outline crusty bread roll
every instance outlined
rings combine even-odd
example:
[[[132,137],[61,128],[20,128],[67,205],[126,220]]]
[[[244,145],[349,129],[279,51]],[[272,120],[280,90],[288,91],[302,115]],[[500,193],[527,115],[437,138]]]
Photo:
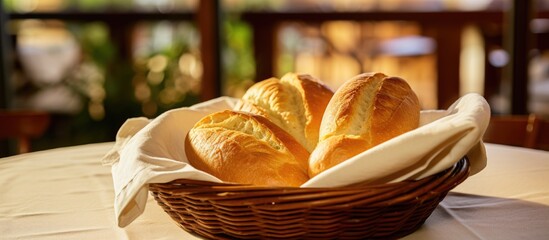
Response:
[[[381,73],[367,73],[356,76],[344,83],[335,93],[328,105],[321,123],[319,143],[309,157],[309,176],[311,177],[387,140],[418,127],[419,123],[420,105],[417,97],[406,81],[397,77],[389,77]]]
[[[262,116],[241,112],[226,110],[208,115],[195,124],[186,137],[185,150],[188,160],[193,167],[211,174],[226,182],[272,186],[299,186],[308,180],[308,151],[286,132]]]
[[[234,110],[245,111],[264,116],[289,133],[310,152],[314,149],[318,141],[320,123],[322,119],[326,106],[333,95],[333,91],[312,76],[303,74],[287,73],[280,80],[276,78],[272,78],[258,82],[248,89],[241,101]]]

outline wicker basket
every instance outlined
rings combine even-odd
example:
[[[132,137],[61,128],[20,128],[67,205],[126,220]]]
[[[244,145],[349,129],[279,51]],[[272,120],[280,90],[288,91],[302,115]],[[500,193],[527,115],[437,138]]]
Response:
[[[449,169],[438,174],[420,180],[370,186],[358,186],[331,188],[278,188],[231,184],[224,184],[180,179],[168,183],[150,184],[150,190],[161,207],[184,229],[204,237],[214,239],[301,239],[305,238],[314,239],[366,239],[379,238],[386,239],[402,237],[415,231],[420,227],[450,190],[466,179],[469,174],[469,163],[466,156]]]

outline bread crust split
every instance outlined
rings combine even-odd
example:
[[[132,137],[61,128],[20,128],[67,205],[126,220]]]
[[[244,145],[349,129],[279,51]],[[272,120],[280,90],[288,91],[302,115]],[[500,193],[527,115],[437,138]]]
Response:
[[[261,116],[243,112],[227,110],[210,114],[195,124],[188,134],[185,141],[185,151],[190,164],[196,168],[217,177],[226,182],[273,186],[299,186],[308,180],[308,151],[290,135],[267,119]]]
[[[287,73],[281,79],[271,78],[257,83],[250,87],[235,108],[235,110],[250,112],[256,114],[266,117],[278,126],[286,130],[291,135],[310,152],[314,149],[318,141],[320,124],[326,107],[333,95],[333,91],[330,89],[319,80],[309,75],[305,74]]]
[[[389,77],[382,73],[363,73],[345,82],[336,92],[328,104],[320,126],[319,143],[310,156],[309,163],[309,176],[312,177],[356,155],[388,140],[418,127],[419,123],[420,105],[416,95],[404,79],[396,77]]]

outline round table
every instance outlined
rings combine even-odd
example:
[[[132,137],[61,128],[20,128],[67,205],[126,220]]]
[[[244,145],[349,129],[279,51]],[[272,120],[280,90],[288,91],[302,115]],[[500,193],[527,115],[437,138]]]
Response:
[[[0,196],[0,239],[200,239],[195,236],[180,229],[154,201],[151,196],[143,214],[127,227],[121,228],[116,226],[113,208],[114,195],[110,167],[101,165],[100,159],[115,144],[110,142],[54,149],[18,155],[0,159],[0,185],[2,189]],[[466,181],[450,192],[420,229],[403,239],[546,239],[549,233],[549,152],[494,144],[486,144],[488,166],[479,174],[469,177]]]

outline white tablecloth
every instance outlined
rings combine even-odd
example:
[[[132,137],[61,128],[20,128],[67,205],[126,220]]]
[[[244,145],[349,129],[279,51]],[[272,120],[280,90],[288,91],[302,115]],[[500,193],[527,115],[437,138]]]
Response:
[[[161,209],[150,196],[145,213],[126,228],[118,228],[115,223],[113,207],[113,189],[110,167],[102,166],[99,159],[111,148],[113,143],[101,143],[43,151],[9,157],[0,159],[0,239],[192,239],[197,238],[180,229]],[[420,229],[404,239],[547,239],[549,233],[549,152],[491,144],[487,144],[488,166],[480,173],[469,178],[448,195]]]

